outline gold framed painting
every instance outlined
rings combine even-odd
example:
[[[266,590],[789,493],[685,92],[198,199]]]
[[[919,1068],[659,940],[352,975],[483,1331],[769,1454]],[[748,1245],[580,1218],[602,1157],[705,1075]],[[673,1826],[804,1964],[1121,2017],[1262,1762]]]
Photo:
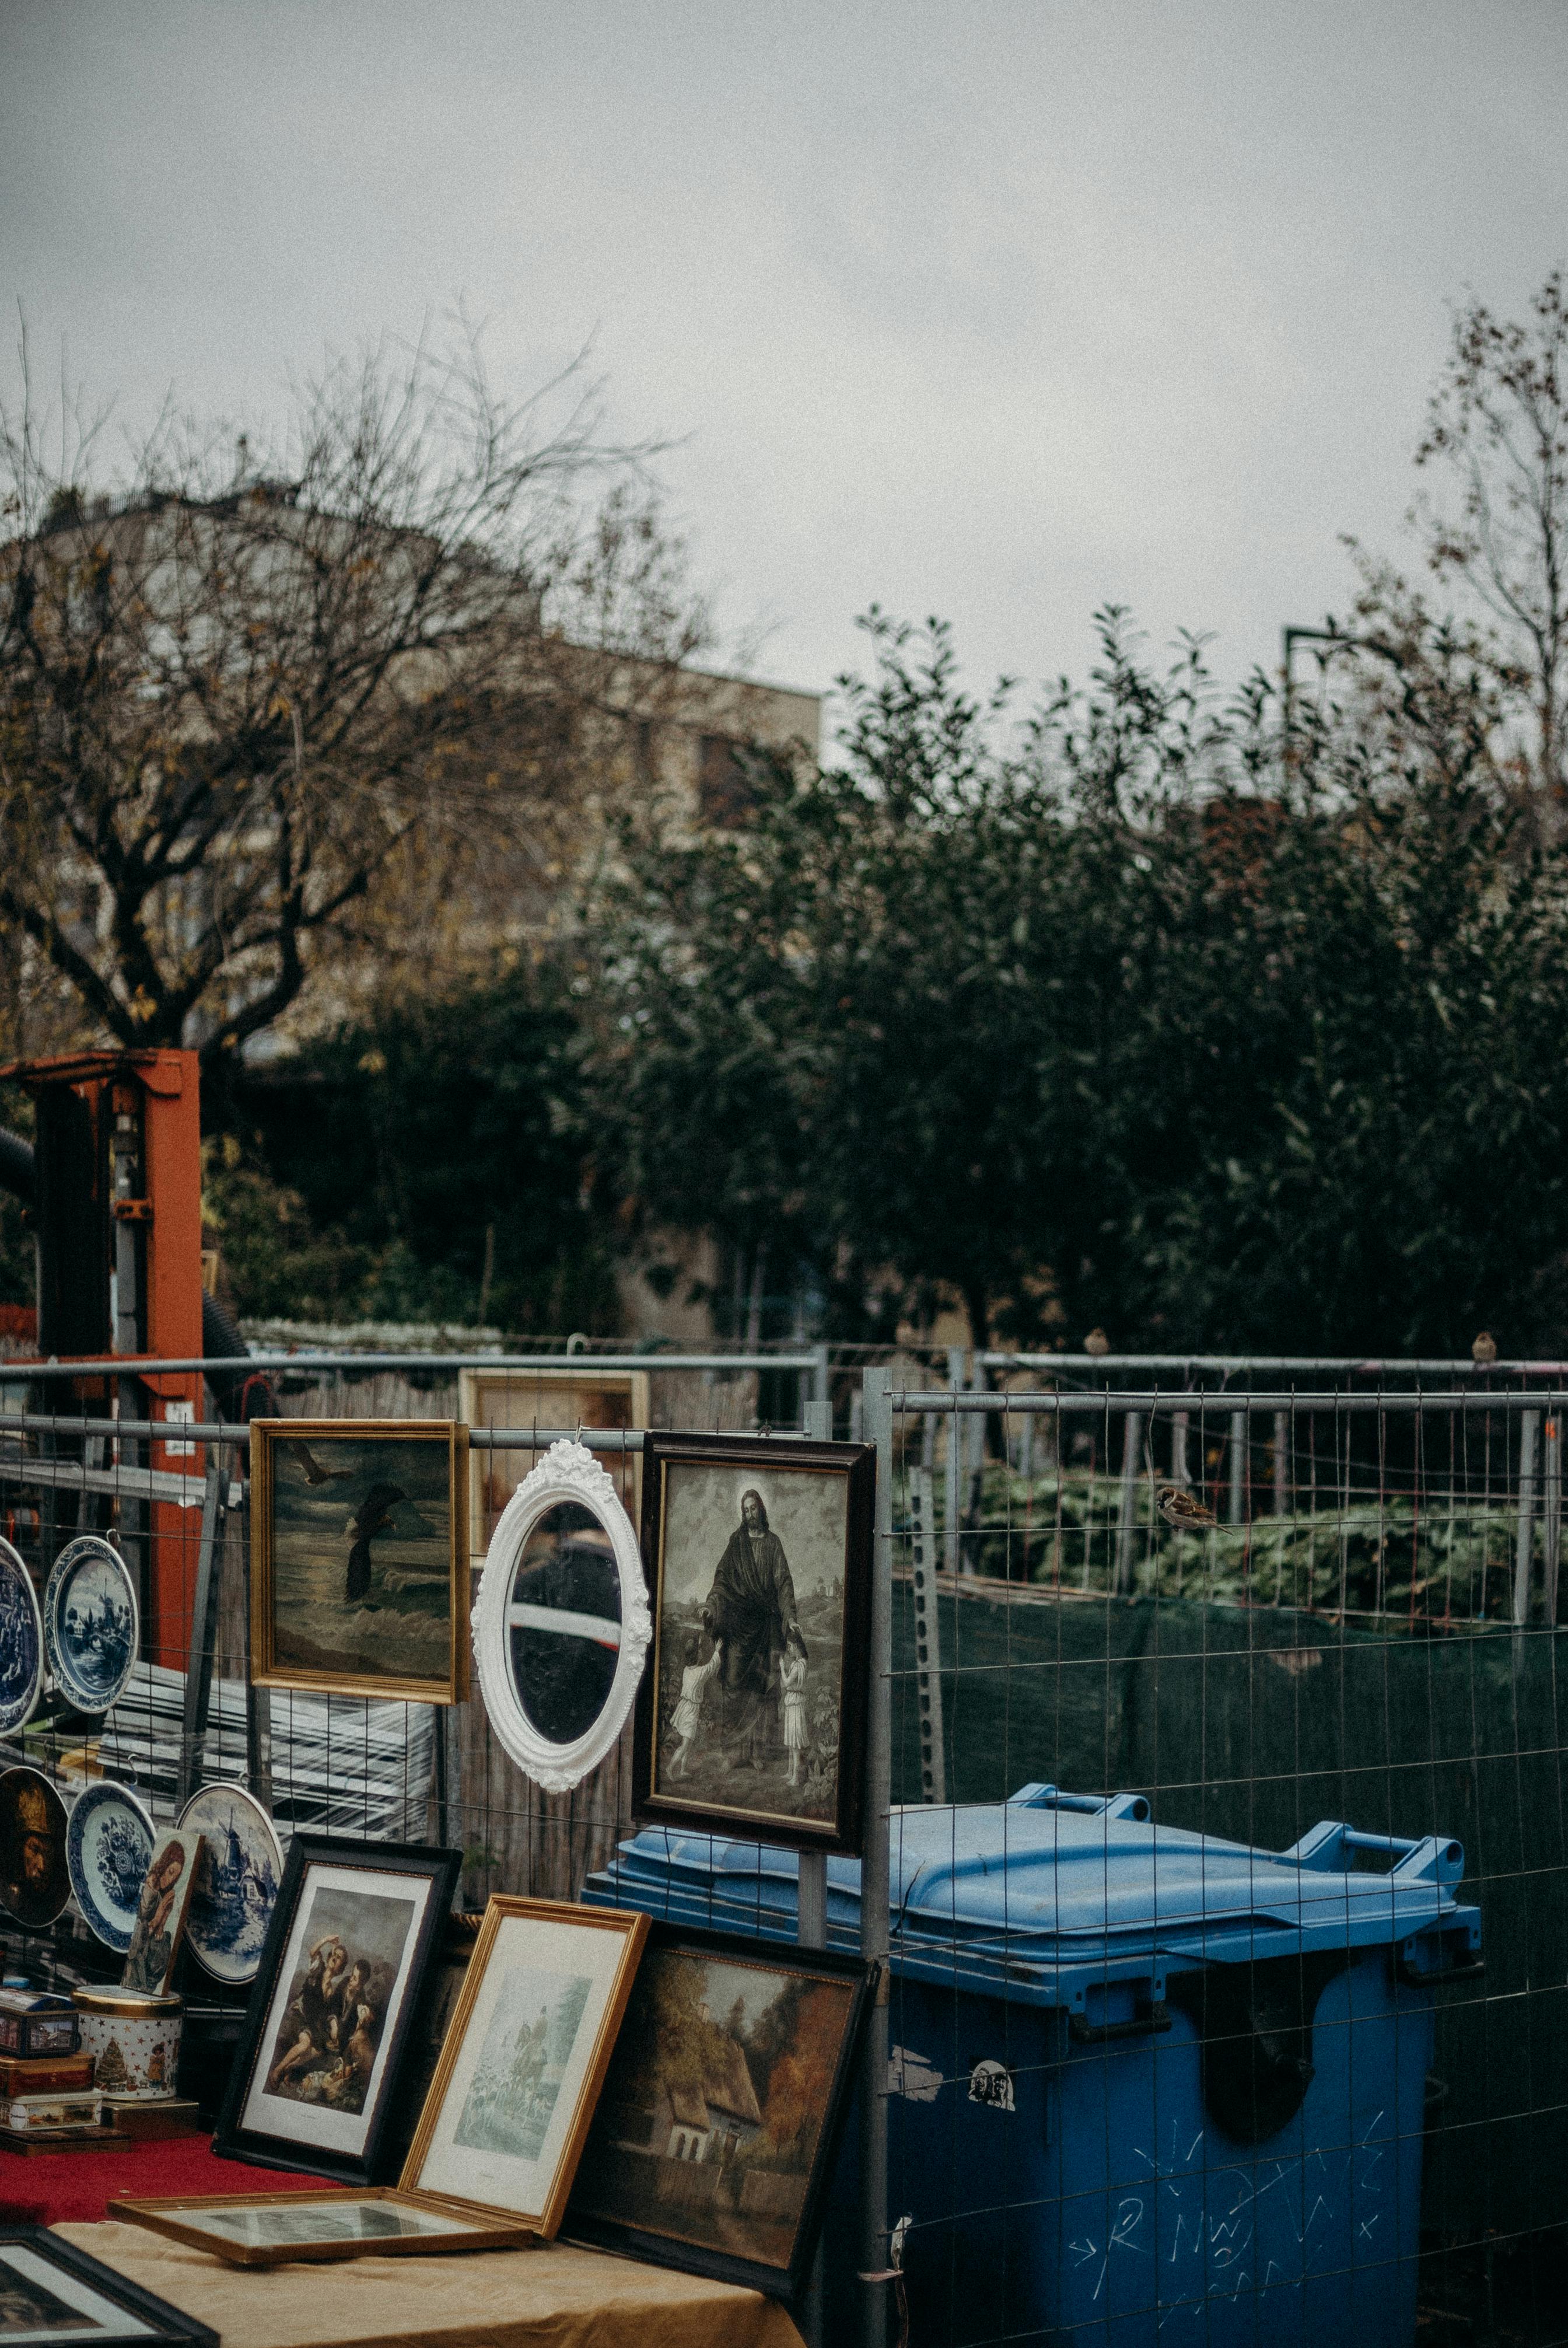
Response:
[[[471,1427],[579,1431],[644,1430],[650,1420],[650,1379],[647,1370],[600,1366],[573,1368],[569,1360],[557,1368],[524,1370],[504,1366],[463,1369],[459,1375],[459,1413]],[[507,1504],[547,1446],[532,1443],[502,1451],[481,1447],[472,1451],[469,1478],[469,1540],[472,1560],[481,1563]],[[595,1455],[611,1477],[634,1524],[641,1520],[641,1457],[602,1452]]]
[[[456,1421],[253,1420],[251,1424],[251,1679],[256,1684],[445,1704],[461,1701],[467,1694],[467,1426]]]
[[[521,2221],[548,2240],[559,2227],[649,1931],[649,1918],[639,1911],[592,1909],[509,1895],[491,1898],[400,2182],[403,2189]]]

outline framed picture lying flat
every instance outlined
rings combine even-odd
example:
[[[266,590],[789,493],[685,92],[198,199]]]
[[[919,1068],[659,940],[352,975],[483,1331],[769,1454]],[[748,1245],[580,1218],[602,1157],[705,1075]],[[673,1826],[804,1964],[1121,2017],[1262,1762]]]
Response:
[[[241,2267],[269,2267],[299,2262],[333,2262],[369,2255],[425,2254],[526,2246],[534,2237],[523,2224],[423,2198],[413,2199],[397,2188],[323,2189],[263,2194],[110,2199],[106,2212]]]

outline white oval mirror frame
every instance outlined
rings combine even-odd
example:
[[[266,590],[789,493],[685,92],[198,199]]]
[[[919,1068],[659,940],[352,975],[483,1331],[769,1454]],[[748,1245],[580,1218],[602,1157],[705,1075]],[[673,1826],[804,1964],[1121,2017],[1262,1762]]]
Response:
[[[638,1537],[611,1479],[584,1445],[558,1441],[518,1487],[505,1509],[487,1550],[471,1622],[475,1660],[487,1715],[502,1746],[528,1777],[551,1793],[568,1792],[604,1760],[618,1740],[635,1700],[653,1629]],[[609,1537],[620,1588],[620,1632],[616,1668],[604,1704],[586,1732],[568,1744],[552,1742],[528,1719],[512,1674],[509,1636],[510,1597],[518,1567],[530,1536],[548,1511],[565,1501],[589,1509]]]

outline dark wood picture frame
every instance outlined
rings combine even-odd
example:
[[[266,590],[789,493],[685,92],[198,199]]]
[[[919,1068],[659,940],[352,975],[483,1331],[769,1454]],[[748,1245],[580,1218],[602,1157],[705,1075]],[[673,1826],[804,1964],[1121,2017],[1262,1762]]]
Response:
[[[651,1433],[645,1436],[641,1539],[653,1617],[653,1644],[639,1693],[633,1748],[633,1807],[641,1818],[797,1849],[858,1857],[863,1850],[866,1717],[869,1681],[869,1639],[876,1477],[875,1447],[780,1437]],[[666,1630],[667,1472],[672,1466],[838,1476],[845,1483],[845,1537],[835,1806],[833,1819],[819,1822],[738,1799],[744,1787],[737,1779],[735,1799],[693,1799],[663,1776],[659,1745],[666,1728],[661,1697],[662,1644]]]
[[[293,1837],[257,1971],[213,2140],[215,2154],[246,2163],[370,2187],[388,2183],[395,2168],[401,2141],[397,2097],[402,2071],[419,2047],[423,2007],[431,1990],[462,1865],[459,1851],[411,1845],[373,1842],[302,1832]],[[266,2059],[269,2022],[308,1873],[315,1866],[364,1873],[367,1879],[391,1878],[428,1881],[432,1888],[417,1926],[405,1986],[395,2014],[387,2014],[378,2051],[385,2056],[361,2155],[349,2156],[246,2126],[242,2118],[259,2063]]]
[[[857,2077],[859,2052],[877,1970],[848,1952],[804,1949],[794,1943],[653,1922],[628,2009],[621,2044],[611,2062],[562,2229],[566,2240],[758,2291],[798,2312],[810,2275],[828,2192]],[[591,2206],[595,2194],[595,2152],[614,2123],[619,2068],[635,2044],[639,1993],[651,1994],[660,1959],[682,1955],[804,1980],[848,1983],[853,1992],[787,2265],[781,2266],[694,2242]]]
[[[148,2348],[159,2340],[175,2348],[220,2348],[220,2335],[209,2327],[114,2271],[56,2232],[36,2224],[10,2222],[0,2224],[0,2246],[20,2247],[120,2309],[139,2328],[118,2333],[96,2328],[88,2334],[62,2328],[59,2337],[63,2344],[81,2336],[90,2338],[96,2348]]]

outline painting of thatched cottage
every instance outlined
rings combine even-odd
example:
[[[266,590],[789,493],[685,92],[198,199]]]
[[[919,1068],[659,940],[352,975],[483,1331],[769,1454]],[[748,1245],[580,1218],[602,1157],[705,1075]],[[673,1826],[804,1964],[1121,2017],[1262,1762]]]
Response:
[[[686,2161],[729,2161],[757,2136],[763,2118],[743,2050],[732,2037],[715,2033],[713,2044],[706,2050],[700,2085],[661,2084],[651,2116],[633,2114],[622,2107],[628,2120],[644,2122],[634,2143],[623,2137],[628,2148],[657,2150],[669,2158]]]
[[[815,1981],[784,1961],[746,1960],[653,1946],[642,1961],[574,2191],[574,2212],[783,2268],[790,2261],[856,1987],[849,1980]]]

